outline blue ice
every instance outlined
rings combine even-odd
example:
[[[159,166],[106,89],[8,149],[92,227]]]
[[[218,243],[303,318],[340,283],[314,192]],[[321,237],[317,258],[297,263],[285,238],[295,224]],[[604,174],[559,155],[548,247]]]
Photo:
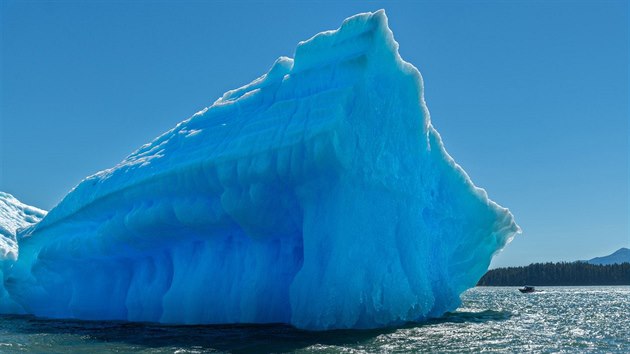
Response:
[[[462,291],[474,286],[487,269],[492,257],[520,231],[509,211],[490,200],[483,189],[475,187],[463,169],[448,155],[437,132],[433,127],[424,101],[422,77],[414,66],[402,60],[383,10],[349,17],[338,30],[322,32],[298,44],[294,58],[280,57],[265,75],[240,88],[227,92],[210,106],[137,150],[116,166],[86,178],[38,223],[3,239],[15,240],[14,257],[4,257],[4,295],[0,309],[56,318],[145,321],[177,324],[288,323],[303,329],[374,328],[427,319],[458,308]]]

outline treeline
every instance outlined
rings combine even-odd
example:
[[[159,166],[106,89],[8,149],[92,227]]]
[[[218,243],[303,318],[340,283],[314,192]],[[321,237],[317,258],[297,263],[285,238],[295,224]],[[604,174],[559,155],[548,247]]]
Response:
[[[477,286],[520,286],[524,285],[541,286],[568,286],[591,285],[630,285],[630,263],[615,264],[609,265],[596,265],[583,262],[567,262],[553,263],[535,263],[527,266],[500,268],[489,270],[478,282]]]

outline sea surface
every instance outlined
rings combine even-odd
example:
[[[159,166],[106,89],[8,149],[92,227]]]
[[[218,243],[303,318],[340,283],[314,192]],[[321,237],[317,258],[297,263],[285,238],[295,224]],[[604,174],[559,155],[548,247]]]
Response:
[[[424,323],[411,323],[403,327],[364,331],[348,331],[308,332],[281,325],[247,326],[168,326],[149,324],[38,319],[31,316],[0,316],[0,353],[26,352],[45,353],[201,353],[224,352],[247,353],[286,352],[313,353],[388,353],[435,352],[441,353],[486,352],[583,353],[587,352],[630,353],[630,286],[613,287],[539,287],[540,291],[523,295],[514,287],[480,287],[469,290],[462,295],[463,303],[459,309],[440,318]]]

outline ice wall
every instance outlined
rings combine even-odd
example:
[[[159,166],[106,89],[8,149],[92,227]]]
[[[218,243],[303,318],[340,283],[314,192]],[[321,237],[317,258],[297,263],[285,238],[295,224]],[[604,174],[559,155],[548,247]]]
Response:
[[[476,283],[486,270],[492,257],[520,230],[509,211],[489,200],[445,151],[438,132],[432,127],[423,97],[421,76],[417,69],[401,59],[384,11],[351,16],[338,30],[323,32],[297,45],[294,59],[280,57],[268,73],[247,85],[226,93],[211,106],[134,152],[117,166],[86,178],[39,223],[20,235],[19,257],[3,281],[12,299],[28,312],[39,316],[183,323],[257,323],[282,322],[309,329],[380,327],[437,316],[459,306],[459,294]]]

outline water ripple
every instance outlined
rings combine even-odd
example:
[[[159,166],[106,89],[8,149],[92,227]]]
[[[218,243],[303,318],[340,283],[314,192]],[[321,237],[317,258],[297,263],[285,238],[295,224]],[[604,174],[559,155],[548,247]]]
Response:
[[[542,291],[530,294],[521,294],[514,288],[475,288],[464,293],[462,306],[456,311],[424,323],[411,323],[403,327],[380,330],[311,332],[298,330],[290,326],[278,325],[247,326],[243,325],[221,326],[172,326],[119,322],[95,322],[39,319],[31,316],[0,316],[0,353],[36,352],[115,353],[123,352],[148,353],[210,353],[223,352],[246,353],[285,352],[318,353],[395,353],[428,352],[452,353],[503,352],[564,353],[585,352],[630,353],[630,287],[620,287],[544,287]]]

